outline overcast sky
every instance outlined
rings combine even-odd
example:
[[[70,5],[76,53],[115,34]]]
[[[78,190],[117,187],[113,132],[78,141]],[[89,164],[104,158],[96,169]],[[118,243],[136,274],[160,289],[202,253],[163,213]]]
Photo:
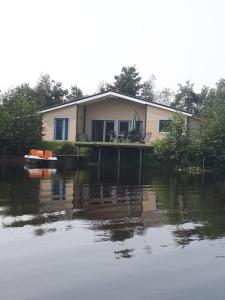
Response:
[[[75,83],[87,93],[95,92],[100,80],[112,81],[115,74],[119,73],[123,65],[136,65],[143,79],[148,79],[153,72],[156,77],[157,88],[168,87],[176,89],[178,83],[190,79],[194,82],[199,89],[203,84],[212,85],[221,77],[225,77],[225,0],[63,0],[0,0],[0,89],[5,89],[27,81],[33,86],[41,73],[49,73],[54,80],[61,81],[66,88]]]

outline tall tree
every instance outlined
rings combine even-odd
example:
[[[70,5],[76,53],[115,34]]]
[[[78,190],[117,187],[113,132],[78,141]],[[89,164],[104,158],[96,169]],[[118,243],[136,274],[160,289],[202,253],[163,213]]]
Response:
[[[220,98],[220,99],[224,99],[225,101],[225,80],[224,78],[220,78],[218,82],[216,84],[216,96]]]
[[[42,136],[42,122],[41,115],[37,113],[37,104],[36,99],[31,97],[31,95],[25,95],[21,91],[21,86],[17,88],[7,92],[6,95],[3,95],[4,102],[0,107],[0,145],[5,146],[10,149],[18,153],[21,153],[32,147],[37,146],[41,142]],[[14,92],[17,91],[18,93]]]
[[[201,93],[196,93],[194,90],[194,84],[192,83],[188,80],[185,85],[179,84],[179,88],[175,96],[174,101],[170,105],[178,109],[184,110],[188,112],[197,114],[201,114],[201,113],[203,109],[203,105],[206,99],[207,95],[207,88],[205,87],[204,86]]]
[[[163,104],[167,105],[171,105],[169,104],[171,103],[174,96],[174,92],[171,89],[167,88],[163,88],[162,90],[157,93],[156,97],[156,101]]]
[[[100,81],[100,82],[97,89],[97,93],[102,93],[110,90],[111,86],[111,85],[104,81]]]
[[[2,101],[3,103],[7,103],[10,101],[14,101],[16,97],[17,98],[20,97],[25,99],[28,100],[36,100],[37,102],[37,95],[33,88],[30,87],[28,83],[24,83],[20,85],[19,85],[14,88],[12,88],[5,93],[1,95]]]
[[[154,101],[155,96],[154,87],[156,78],[154,74],[153,74],[148,80],[143,83],[141,87],[141,91],[140,95],[143,99],[151,102]]]
[[[139,72],[137,71],[136,66],[129,66],[127,67],[123,66],[120,74],[115,76],[114,77],[114,81],[112,85],[109,85],[109,88],[114,91],[117,92],[131,96],[139,96],[141,88],[141,77],[139,76]]]
[[[75,101],[83,97],[84,97],[84,95],[81,89],[76,85],[72,85],[69,93],[67,97],[67,100],[70,101]]]
[[[200,133],[200,148],[209,161],[215,161],[213,162],[221,164],[221,162],[225,163],[225,147],[224,149],[225,141],[225,129],[224,131],[225,125],[225,95],[220,98],[216,96],[211,99],[206,108],[204,114],[203,122]]]
[[[68,90],[63,88],[62,83],[52,80],[48,74],[44,74],[46,75],[41,75],[41,76],[34,90],[36,92],[38,100],[38,106],[41,107],[45,107],[60,104],[66,101],[66,97],[68,94]]]

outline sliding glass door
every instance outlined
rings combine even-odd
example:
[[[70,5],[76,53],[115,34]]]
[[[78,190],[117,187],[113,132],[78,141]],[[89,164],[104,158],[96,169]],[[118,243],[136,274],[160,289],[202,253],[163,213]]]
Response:
[[[93,120],[92,123],[92,141],[110,142],[110,135],[114,130],[114,121],[102,120]]]
[[[105,130],[104,134],[105,138],[104,141],[106,142],[110,142],[110,133],[111,135],[114,131],[114,121],[105,121]]]
[[[103,141],[103,140],[104,134],[103,136],[104,130],[104,121],[100,120],[96,120],[92,121],[92,141]]]

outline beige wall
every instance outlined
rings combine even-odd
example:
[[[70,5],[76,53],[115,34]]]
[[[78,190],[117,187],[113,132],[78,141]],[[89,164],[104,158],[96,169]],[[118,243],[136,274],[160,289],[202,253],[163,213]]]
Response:
[[[146,106],[141,104],[129,101],[109,98],[109,99],[102,101],[86,105],[86,122],[85,131],[88,136],[88,139],[91,140],[92,134],[92,120],[115,120],[115,131],[118,132],[118,120],[132,120],[132,111],[136,110],[141,121],[143,121],[143,128],[145,128],[145,116]]]
[[[146,126],[146,132],[151,134],[150,142],[154,141],[159,138],[164,138],[165,133],[159,131],[159,120],[168,120],[173,116],[174,112],[169,111],[162,108],[152,107],[154,106],[140,104],[125,100],[120,100],[116,98],[110,98],[105,100],[89,104],[86,105],[86,113],[85,132],[89,140],[91,140],[92,134],[92,120],[115,120],[115,131],[118,132],[118,120],[131,120],[133,111],[136,110],[143,124],[143,128],[145,129],[145,120],[147,117]],[[79,105],[78,112],[78,121],[76,121],[77,111],[77,105],[73,105],[71,106],[54,110],[49,112],[43,113],[44,136],[44,140],[54,140],[54,118],[69,118],[69,125],[68,140],[75,141],[76,137],[76,134],[83,134],[84,114],[84,105]],[[195,118],[189,117],[188,122],[190,126],[191,130],[196,130],[200,127],[201,121]],[[185,115],[184,117],[187,123],[187,118]]]
[[[146,129],[146,133],[150,133],[151,135],[151,137],[150,142],[154,141],[159,138],[163,138],[165,134],[164,132],[159,132],[159,121],[162,120],[167,120],[171,119],[174,113],[174,112],[169,111],[164,109],[155,107],[148,105],[147,108],[147,116]],[[187,118],[185,115],[184,117],[187,122]]]
[[[62,108],[47,112],[42,114],[43,120],[44,135],[43,139],[46,140],[50,140],[48,141],[54,140],[54,119],[57,118],[67,118],[69,119],[68,128],[68,140],[73,141],[75,141],[76,133],[76,121],[77,109],[77,105],[73,105],[68,107]]]

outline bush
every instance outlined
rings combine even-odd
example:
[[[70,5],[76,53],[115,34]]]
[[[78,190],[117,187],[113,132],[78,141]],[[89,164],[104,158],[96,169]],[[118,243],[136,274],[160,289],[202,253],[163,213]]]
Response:
[[[163,139],[159,139],[155,141],[152,145],[154,150],[154,154],[159,160],[163,161],[164,165],[169,162],[178,163],[186,159],[187,153],[187,147],[189,143],[189,138],[186,127],[185,121],[182,115],[176,112],[171,119],[166,129],[165,136]]]
[[[75,155],[77,152],[77,147],[75,146],[75,142],[56,141],[43,141],[41,146],[42,150],[50,150],[57,154],[66,155]]]
[[[63,155],[73,155],[77,154],[77,148],[74,143],[69,142],[65,142],[57,148],[56,153],[56,154]]]

